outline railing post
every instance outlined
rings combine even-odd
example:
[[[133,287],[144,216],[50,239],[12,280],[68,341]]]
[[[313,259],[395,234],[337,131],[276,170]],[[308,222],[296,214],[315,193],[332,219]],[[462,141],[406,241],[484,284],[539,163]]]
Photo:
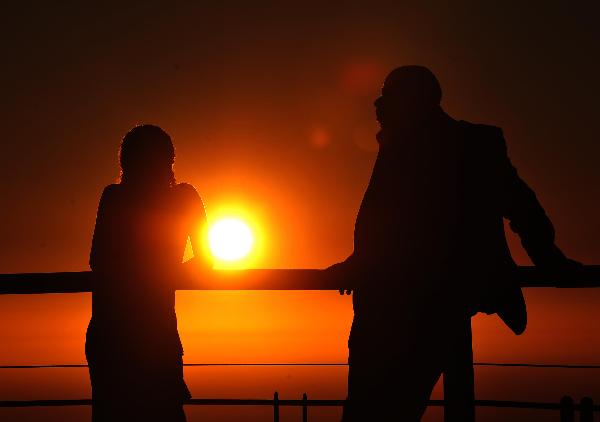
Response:
[[[574,422],[575,420],[574,402],[571,396],[564,396],[560,402],[560,422]]]
[[[307,395],[308,394],[304,393],[302,399],[302,422],[307,422],[308,420],[308,408]]]
[[[280,420],[279,401],[279,396],[277,390],[274,394],[273,404],[274,418],[274,422],[279,422]]]
[[[580,406],[580,422],[593,422],[593,400],[589,397],[585,397],[581,399]]]

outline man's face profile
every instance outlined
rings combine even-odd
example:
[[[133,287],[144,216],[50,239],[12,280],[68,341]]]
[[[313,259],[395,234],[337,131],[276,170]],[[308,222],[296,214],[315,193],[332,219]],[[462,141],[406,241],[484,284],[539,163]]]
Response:
[[[400,94],[394,96],[382,94],[374,103],[375,107],[376,118],[382,129],[389,129],[406,130],[416,125],[421,119],[419,118],[423,113],[422,109],[417,101],[405,97]]]

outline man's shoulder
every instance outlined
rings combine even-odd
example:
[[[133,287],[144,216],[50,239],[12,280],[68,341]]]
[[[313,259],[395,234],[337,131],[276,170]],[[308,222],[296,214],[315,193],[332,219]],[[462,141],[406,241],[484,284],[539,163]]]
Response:
[[[475,123],[462,120],[457,122],[463,131],[468,132],[468,134],[484,138],[496,139],[500,138],[503,139],[503,130],[499,127],[487,124]]]
[[[461,120],[458,124],[465,140],[470,148],[481,150],[488,150],[492,152],[501,152],[506,150],[506,144],[502,129],[499,127],[487,124],[474,123]]]

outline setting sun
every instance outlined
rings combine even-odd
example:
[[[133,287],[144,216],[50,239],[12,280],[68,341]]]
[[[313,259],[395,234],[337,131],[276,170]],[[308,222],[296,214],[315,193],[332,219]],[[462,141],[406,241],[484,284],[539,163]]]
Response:
[[[252,232],[247,224],[241,220],[236,218],[224,218],[217,221],[210,227],[208,235],[209,245],[212,254],[218,259],[226,261],[236,261],[245,258],[251,250],[254,243],[254,238]]]

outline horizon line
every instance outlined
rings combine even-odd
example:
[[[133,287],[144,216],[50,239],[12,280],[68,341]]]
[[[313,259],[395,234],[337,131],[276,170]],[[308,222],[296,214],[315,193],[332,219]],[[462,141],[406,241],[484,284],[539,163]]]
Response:
[[[566,364],[522,363],[507,363],[485,362],[474,362],[473,366],[510,367],[543,368],[558,369],[600,369],[600,364],[596,365],[592,364]],[[192,367],[236,366],[305,366],[323,366],[348,366],[348,363],[331,362],[331,363],[324,362],[306,363],[289,363],[283,362],[277,363],[261,362],[251,363],[236,362],[232,363],[184,363],[183,366]],[[67,368],[87,368],[88,364],[40,364],[38,365],[0,365],[0,369],[36,369]]]

